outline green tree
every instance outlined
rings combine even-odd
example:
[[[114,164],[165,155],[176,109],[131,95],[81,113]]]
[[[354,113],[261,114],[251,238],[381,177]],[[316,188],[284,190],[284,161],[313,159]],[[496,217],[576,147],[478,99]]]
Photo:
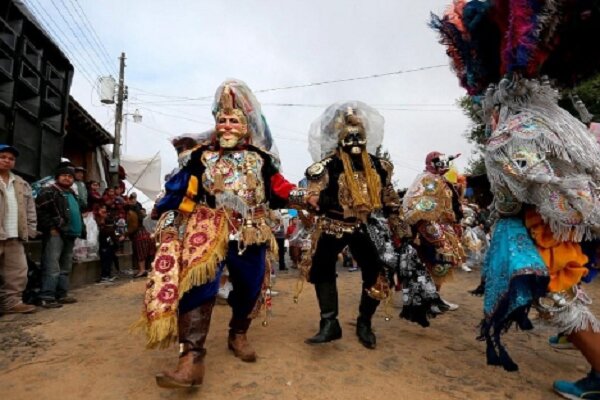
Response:
[[[569,93],[573,92],[578,95],[585,105],[588,110],[593,116],[592,121],[599,122],[600,120],[600,74],[582,82],[571,91],[564,91],[562,98],[559,104],[578,118],[581,117],[575,109],[570,98]]]
[[[470,119],[471,123],[464,135],[470,144],[471,142],[475,147],[471,155],[468,165],[464,172],[471,175],[480,175],[486,173],[485,165],[483,159],[483,151],[486,138],[485,129],[485,124],[480,114],[478,106],[474,104],[474,103],[470,96],[462,96],[457,102],[463,111],[464,114]]]

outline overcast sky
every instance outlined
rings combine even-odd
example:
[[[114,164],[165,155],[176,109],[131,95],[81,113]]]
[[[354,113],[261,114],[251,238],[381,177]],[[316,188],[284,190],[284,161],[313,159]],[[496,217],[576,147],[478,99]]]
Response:
[[[143,124],[127,123],[126,152],[133,155],[153,155],[160,150],[164,174],[176,165],[176,156],[167,139],[184,132],[200,132],[212,127],[209,100],[173,102],[173,96],[194,98],[213,95],[216,88],[225,79],[231,77],[243,80],[254,90],[273,88],[420,68],[449,63],[444,50],[427,24],[430,11],[441,13],[449,0],[368,0],[279,0],[202,0],[25,0],[35,14],[41,15],[62,44],[76,68],[71,94],[110,132],[114,132],[114,106],[102,106],[93,85],[98,75],[116,74],[121,50],[128,56],[125,79],[129,89],[128,114],[139,108],[143,116]],[[384,146],[391,153],[399,186],[407,186],[422,169],[426,153],[433,150],[464,154],[457,164],[461,168],[466,165],[471,149],[463,135],[470,123],[454,103],[463,93],[448,66],[421,71],[304,88],[266,92],[257,95],[279,148],[284,175],[294,181],[301,179],[305,168],[312,163],[307,148],[307,134],[310,123],[331,103],[346,100],[361,100],[379,109],[386,119]],[[83,23],[82,16],[88,18],[108,54],[104,55]],[[282,107],[281,103],[306,106]]]

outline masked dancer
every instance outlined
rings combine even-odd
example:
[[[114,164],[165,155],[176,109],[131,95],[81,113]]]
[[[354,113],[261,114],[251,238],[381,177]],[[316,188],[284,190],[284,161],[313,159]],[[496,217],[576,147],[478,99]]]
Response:
[[[541,319],[566,336],[582,353],[591,366],[590,374],[577,381],[555,381],[554,390],[567,399],[600,399],[600,323],[587,307],[590,301],[578,283],[587,273],[588,259],[582,251],[581,242],[600,235],[600,201],[597,194],[600,181],[600,148],[583,123],[558,105],[559,89],[565,90],[584,79],[600,72],[600,56],[597,39],[600,35],[600,1],[470,1],[455,1],[443,17],[433,17],[432,26],[438,30],[462,85],[471,96],[488,128],[484,157],[494,199],[494,208],[499,217],[495,225],[483,272],[485,291],[481,339],[487,342],[487,364],[502,366],[511,372],[518,369],[500,340],[500,334],[514,323],[522,329],[533,328],[527,314],[532,305],[539,311]],[[581,105],[576,104],[583,120],[589,117]]]
[[[274,148],[268,126],[261,112],[260,106],[250,89],[242,81],[230,80],[223,83],[217,90],[213,107],[215,129],[210,139],[182,153],[181,168],[166,184],[165,194],[156,207],[161,216],[157,230],[158,250],[147,286],[142,324],[146,330],[149,347],[164,346],[176,340],[181,344],[177,368],[156,375],[158,386],[171,388],[196,386],[202,383],[204,373],[205,343],[223,268],[226,263],[233,288],[228,297],[232,312],[227,343],[235,356],[246,362],[254,362],[258,356],[245,336],[262,303],[268,302],[266,287],[269,275],[266,253],[277,249],[268,221],[270,209],[284,206],[294,187],[279,173],[277,157],[272,152]]]
[[[450,162],[460,155],[448,155],[434,151],[427,154],[425,161],[425,171],[418,176],[408,190],[403,199],[403,210],[406,222],[412,226],[415,233],[415,247],[420,259],[426,266],[439,292],[443,283],[447,281],[452,275],[454,268],[462,263],[465,255],[460,240],[460,233],[457,228],[462,216],[459,192],[444,176],[450,169]],[[459,306],[442,299],[443,309],[456,310]]]
[[[372,329],[372,317],[381,301],[389,294],[389,287],[377,249],[369,237],[366,227],[368,216],[377,211],[383,211],[388,218],[396,242],[408,234],[400,218],[400,203],[398,195],[392,185],[393,164],[370,154],[382,143],[384,118],[376,110],[361,102],[352,101],[332,105],[310,126],[309,149],[316,163],[307,168],[309,202],[320,216],[313,237],[312,264],[307,279],[314,284],[320,310],[320,328],[316,335],[305,340],[309,344],[319,344],[342,338],[342,330],[338,320],[338,295],[336,283],[336,263],[339,253],[348,245],[360,269],[362,276],[362,286],[356,331],[359,341],[370,350],[376,347],[376,338]]]

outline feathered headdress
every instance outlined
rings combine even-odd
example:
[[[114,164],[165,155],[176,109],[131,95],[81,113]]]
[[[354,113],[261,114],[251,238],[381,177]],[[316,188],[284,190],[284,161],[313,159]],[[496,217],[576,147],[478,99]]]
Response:
[[[600,0],[595,0],[454,0],[442,17],[432,14],[430,24],[440,35],[440,41],[447,49],[453,68],[461,84],[471,96],[482,95],[490,84],[495,84],[506,74],[516,73],[525,78],[535,78],[546,74],[558,87],[570,87],[600,71]]]
[[[555,87],[568,88],[600,71],[600,0],[499,0],[473,1],[455,0],[442,17],[432,15],[431,26],[440,33],[440,42],[445,46],[460,83],[475,100],[481,100],[489,134],[484,155],[488,178],[496,198],[496,210],[511,216],[518,212],[521,203],[533,205],[558,242],[571,242],[600,236],[600,201],[596,188],[600,186],[600,148],[583,124],[557,104],[558,92]],[[516,321],[522,329],[525,321],[518,308],[510,309],[501,302],[492,305],[486,298],[486,317],[481,324],[481,339],[486,339],[488,363],[513,371],[517,368],[500,341],[500,333]],[[547,289],[547,281],[540,281],[541,292],[532,285],[521,287],[519,296],[537,298]],[[582,310],[581,318],[565,313],[573,324],[588,318]],[[557,330],[571,332],[564,321]]]

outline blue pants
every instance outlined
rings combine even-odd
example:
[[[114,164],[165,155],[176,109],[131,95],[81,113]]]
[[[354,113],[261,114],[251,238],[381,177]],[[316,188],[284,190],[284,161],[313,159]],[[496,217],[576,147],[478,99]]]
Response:
[[[40,295],[39,297],[44,300],[54,300],[66,297],[69,289],[69,279],[72,268],[73,259],[72,261],[75,238],[63,237],[59,235],[48,235],[43,238],[42,273],[42,282]]]
[[[202,285],[194,287],[184,294],[179,304],[179,313],[183,314],[214,298],[218,292],[220,279],[225,264],[229,271],[229,279],[234,289],[229,293],[228,302],[232,309],[234,319],[246,319],[252,311],[259,296],[264,278],[266,265],[266,245],[256,245],[250,246],[240,255],[238,251],[237,241],[229,243],[226,259],[219,265],[215,279]]]

